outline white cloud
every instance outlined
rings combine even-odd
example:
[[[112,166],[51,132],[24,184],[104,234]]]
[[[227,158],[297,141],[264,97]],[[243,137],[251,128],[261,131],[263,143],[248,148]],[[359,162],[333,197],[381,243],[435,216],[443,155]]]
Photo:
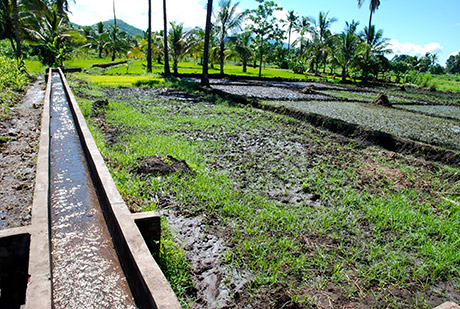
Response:
[[[402,54],[406,54],[412,56],[416,56],[420,57],[425,55],[428,52],[434,54],[439,54],[443,51],[444,47],[439,44],[440,43],[434,42],[430,43],[423,45],[423,46],[408,42],[404,43],[399,42],[393,38],[389,43],[394,55]]]
[[[90,25],[113,18],[112,0],[77,0],[76,3],[71,2],[71,11],[70,20],[81,25]],[[206,11],[205,5],[207,1],[201,0],[167,0],[167,7],[168,21],[178,21],[183,22],[185,27],[191,27],[200,26],[204,28]],[[115,0],[116,13],[117,19],[120,19],[142,30],[147,29],[148,21],[147,15],[148,11],[147,1],[143,0],[133,0],[125,1]],[[159,30],[163,28],[163,1],[152,1],[152,30]]]

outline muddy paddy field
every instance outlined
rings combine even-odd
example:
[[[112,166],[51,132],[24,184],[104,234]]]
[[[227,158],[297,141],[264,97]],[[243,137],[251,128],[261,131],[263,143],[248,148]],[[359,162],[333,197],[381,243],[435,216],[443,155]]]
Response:
[[[457,161],[425,160],[422,156],[387,150],[359,138],[347,137],[293,117],[253,106],[282,106],[295,112],[303,110],[383,132],[413,143],[421,141],[425,147],[436,147],[457,157],[460,142],[459,99],[457,95],[408,90],[365,88],[303,82],[214,81],[212,88],[256,100],[257,104],[244,105],[215,94],[196,91],[196,86],[183,82],[166,84],[156,88],[100,88],[79,78],[70,78],[75,93],[120,191],[132,211],[159,210],[164,216],[164,233],[159,262],[184,306],[195,308],[292,308],[313,307],[328,308],[361,307],[429,308],[447,301],[460,302],[460,172]],[[382,91],[387,93],[393,106],[385,107],[364,103],[375,98]]]

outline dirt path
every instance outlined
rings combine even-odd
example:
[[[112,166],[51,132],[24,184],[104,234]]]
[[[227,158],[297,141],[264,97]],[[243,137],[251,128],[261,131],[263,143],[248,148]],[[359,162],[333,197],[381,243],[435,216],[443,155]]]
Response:
[[[41,77],[32,85],[31,85],[23,99],[22,104],[11,109],[9,118],[0,121],[0,229],[22,226],[30,224],[37,154],[40,131],[40,126],[45,84]]]

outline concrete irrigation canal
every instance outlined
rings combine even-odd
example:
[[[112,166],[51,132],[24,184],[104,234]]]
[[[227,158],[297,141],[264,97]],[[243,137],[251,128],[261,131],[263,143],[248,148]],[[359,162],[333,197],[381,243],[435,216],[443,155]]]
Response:
[[[152,256],[160,239],[160,217],[154,212],[131,214],[122,199],[97,148],[61,70],[49,73],[43,116],[31,226],[0,231],[0,290],[0,308],[18,308],[24,304],[27,308],[180,308],[177,298]]]

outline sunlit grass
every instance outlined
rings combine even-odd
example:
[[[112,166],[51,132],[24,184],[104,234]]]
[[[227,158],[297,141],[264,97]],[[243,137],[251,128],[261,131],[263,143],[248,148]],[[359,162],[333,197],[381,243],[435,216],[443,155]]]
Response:
[[[133,85],[139,82],[147,82],[145,81],[154,82],[159,82],[164,81],[164,79],[156,76],[146,75],[88,75],[87,78],[90,81],[98,85],[103,86],[109,86],[113,87],[122,86],[128,87]]]

